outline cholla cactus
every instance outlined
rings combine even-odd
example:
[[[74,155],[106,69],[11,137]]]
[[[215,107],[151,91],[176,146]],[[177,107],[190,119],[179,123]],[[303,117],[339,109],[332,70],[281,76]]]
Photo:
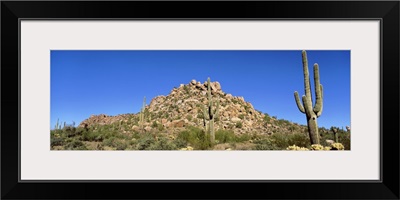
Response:
[[[325,150],[329,151],[330,149],[331,151],[331,147],[327,146],[325,146],[324,149]]]
[[[317,119],[322,113],[323,103],[323,88],[320,82],[319,71],[319,67],[317,63],[314,64],[314,79],[316,99],[316,102],[313,108],[310,81],[308,68],[308,64],[306,51],[303,50],[302,53],[303,71],[304,77],[305,95],[302,96],[302,104],[300,101],[299,96],[297,90],[294,94],[296,103],[299,110],[306,115],[308,130],[310,138],[311,144],[318,144],[320,143],[319,139]]]
[[[331,146],[331,150],[344,150],[344,148],[343,144],[339,143],[333,143]]]
[[[301,147],[294,145],[287,147],[287,150],[300,151],[309,151],[309,149],[304,147]]]
[[[311,150],[317,150],[315,151],[321,150],[325,150],[325,149],[322,145],[318,144],[315,144],[311,145]]]
[[[185,147],[187,148],[182,148],[179,150],[184,151],[192,151],[193,149],[193,147],[189,146]]]

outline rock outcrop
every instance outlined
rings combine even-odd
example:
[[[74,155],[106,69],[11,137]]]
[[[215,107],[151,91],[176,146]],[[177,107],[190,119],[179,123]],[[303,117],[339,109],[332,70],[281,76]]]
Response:
[[[161,96],[154,97],[146,107],[146,122],[143,126],[144,131],[151,131],[154,127],[164,131],[171,129],[185,128],[186,126],[204,127],[203,116],[203,106],[208,105],[207,98],[207,82],[202,83],[192,79],[188,84],[180,84],[180,86],[171,90],[167,96]],[[210,82],[211,94],[215,100],[219,101],[219,116],[215,122],[216,130],[221,129],[231,129],[237,134],[249,133],[272,134],[280,129],[285,128],[275,125],[276,119],[267,117],[262,113],[254,109],[253,105],[249,102],[245,101],[244,97],[236,96],[223,92],[220,82]],[[101,114],[99,115],[93,115],[89,118],[81,122],[80,127],[92,127],[97,125],[101,125],[119,123],[128,123],[132,130],[138,131],[141,127],[138,123],[138,114],[124,114],[116,116],[109,116]]]

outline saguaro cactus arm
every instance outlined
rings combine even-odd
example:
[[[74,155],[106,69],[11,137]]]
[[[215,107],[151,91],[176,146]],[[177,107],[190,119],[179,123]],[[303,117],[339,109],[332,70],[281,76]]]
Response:
[[[305,112],[308,117],[310,117],[313,115],[312,111],[313,113],[312,108],[312,102],[308,100],[310,99],[308,98],[304,95],[302,97],[303,105],[304,103]]]
[[[320,105],[319,110],[316,111],[317,117],[318,117],[322,114],[323,108],[323,87],[320,83],[320,90],[321,96],[320,101],[321,101]],[[317,103],[318,105],[318,101],[317,99]],[[314,110],[315,112],[315,107]]]
[[[300,111],[300,112],[305,113],[304,107],[303,106],[301,102],[300,101],[299,96],[297,91],[295,91],[294,96],[295,96],[295,100],[298,108]]]
[[[305,95],[311,99],[312,99],[311,93],[310,82],[308,67],[308,64],[306,51],[303,50],[302,53],[303,70],[304,79],[304,83]]]
[[[209,115],[208,115],[206,107],[203,105],[203,110],[202,108],[203,112],[203,116],[204,120],[209,120]]]
[[[215,114],[215,118],[218,118],[219,116],[219,107],[220,103],[219,105],[219,99],[217,102]]]
[[[322,98],[321,87],[319,75],[319,68],[318,64],[314,64],[314,79],[315,87],[316,99],[316,103],[313,110],[316,114],[317,113],[321,111],[322,111],[322,106],[323,100]]]

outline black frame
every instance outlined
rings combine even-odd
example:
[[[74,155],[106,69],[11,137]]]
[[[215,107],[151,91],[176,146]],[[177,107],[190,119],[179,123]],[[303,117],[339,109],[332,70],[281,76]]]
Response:
[[[139,199],[150,198],[223,198],[232,199],[237,198],[304,199],[399,199],[399,62],[399,13],[400,3],[396,1],[355,1],[351,2],[339,1],[335,2],[331,1],[255,1],[251,2],[227,1],[214,2],[208,1],[197,2],[181,1],[170,2],[162,1],[158,2],[120,1],[113,2],[103,1],[88,1],[84,2],[74,1],[64,2],[38,1],[1,1],[1,86],[2,94],[1,103],[2,107],[1,130],[1,199],[74,199],[135,198]],[[356,19],[381,19],[381,142],[382,148],[381,167],[382,181],[334,182],[304,181],[291,182],[287,181],[220,181],[216,182],[208,181],[162,181],[126,182],[67,181],[53,182],[19,182],[19,145],[18,134],[20,130],[19,124],[20,106],[20,76],[17,84],[13,85],[17,80],[16,75],[19,71],[19,23],[21,18],[26,19],[125,19],[160,19],[164,18],[175,19],[296,19],[337,19],[341,20]],[[145,193],[147,188],[158,192]],[[228,187],[229,191],[223,191],[222,186]]]

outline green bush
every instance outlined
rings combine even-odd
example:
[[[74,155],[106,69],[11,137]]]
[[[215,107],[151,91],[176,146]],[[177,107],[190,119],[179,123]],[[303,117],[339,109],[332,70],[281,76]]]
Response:
[[[192,146],[196,149],[203,149],[201,150],[209,149],[211,146],[210,139],[208,134],[206,135],[203,129],[202,129],[195,127],[188,127],[186,130],[182,131],[178,134],[177,139],[187,142],[187,144]]]
[[[115,137],[111,137],[107,139],[106,138],[103,142],[103,145],[107,146],[114,147],[118,150],[124,150],[128,148],[128,141],[127,141],[120,139],[119,139]]]
[[[243,126],[242,122],[237,122],[236,124],[236,128],[242,128]]]
[[[67,141],[65,147],[64,145],[64,149],[69,150],[87,150],[87,149],[83,142],[82,142],[78,140],[72,139]]]
[[[292,134],[288,135],[288,142],[289,144],[298,146],[305,147],[310,146],[310,141],[309,137],[304,134]]]
[[[349,150],[351,149],[350,134],[348,133],[342,133],[340,134],[339,134],[338,138],[338,142],[342,144],[343,144],[345,150]]]
[[[270,140],[278,147],[282,149],[286,149],[288,146],[292,146],[294,145],[299,146],[306,147],[310,146],[310,141],[308,137],[306,135],[302,134],[281,134],[277,133],[279,134],[272,134],[274,135],[270,136]]]
[[[236,137],[233,131],[231,130],[219,130],[215,132],[215,139],[219,141],[219,143],[223,143],[236,142]]]
[[[188,144],[187,141],[186,141],[182,139],[178,138],[179,139],[176,139],[172,142],[175,144],[176,148],[180,149],[181,148],[187,147]]]
[[[143,137],[139,138],[136,145],[136,149],[139,150],[147,150],[150,146],[156,142],[153,136],[148,134],[149,135],[144,135]]]
[[[166,138],[162,137],[160,137],[156,142],[151,144],[146,150],[176,150],[177,148],[177,146],[172,142]]]
[[[82,132],[82,137],[81,137],[83,141],[103,141],[104,138],[102,133],[100,132],[89,131],[86,131]]]
[[[257,144],[255,145],[254,150],[278,150],[282,149],[280,148],[274,143],[269,139],[261,139],[263,140],[258,140],[253,143]]]
[[[62,146],[64,143],[64,139],[59,137],[51,137],[51,147],[58,146]]]
[[[153,121],[152,125],[150,126],[153,128],[158,128],[158,125],[156,121]]]

